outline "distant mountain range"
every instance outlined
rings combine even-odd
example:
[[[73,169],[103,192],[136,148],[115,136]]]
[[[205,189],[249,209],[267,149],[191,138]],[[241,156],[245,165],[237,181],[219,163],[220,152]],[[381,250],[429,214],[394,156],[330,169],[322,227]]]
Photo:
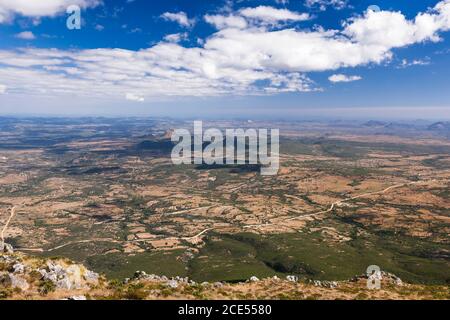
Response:
[[[434,123],[425,127],[416,125],[409,123],[386,122],[374,120],[369,121],[364,123],[363,126],[373,128],[399,129],[425,129],[429,131],[433,131],[442,133],[443,132],[450,132],[450,121],[443,121]]]
[[[438,122],[434,123],[427,128],[428,130],[433,131],[449,131],[450,133],[450,122],[446,121],[448,122]]]

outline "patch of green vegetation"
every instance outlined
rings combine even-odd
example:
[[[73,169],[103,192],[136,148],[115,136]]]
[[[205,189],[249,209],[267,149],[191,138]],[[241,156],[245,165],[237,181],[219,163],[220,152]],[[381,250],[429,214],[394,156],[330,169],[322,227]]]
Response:
[[[422,163],[423,165],[437,169],[443,170],[445,169],[449,169],[450,167],[450,162],[446,162],[444,161],[448,159],[448,157],[440,156],[437,157],[423,160]]]
[[[317,153],[317,151],[314,145],[309,141],[298,140],[290,139],[281,139],[280,142],[280,153],[285,154],[296,154],[313,155]]]
[[[322,160],[320,161],[305,161],[304,166],[315,170],[319,170],[330,174],[343,176],[344,177],[351,177],[364,178],[374,174],[379,174],[380,170],[376,168],[370,168],[358,166],[356,163],[353,166],[349,164],[345,164],[341,162],[333,161],[326,161]]]
[[[53,282],[49,280],[45,280],[44,282],[43,280],[39,286],[39,292],[44,295],[49,294],[47,293],[53,292],[56,290],[56,286]]]
[[[151,252],[138,253],[134,255],[130,255],[123,253],[113,253],[102,255],[94,255],[87,258],[86,263],[88,267],[98,272],[104,273],[107,277],[117,279],[122,279],[133,276],[134,273],[139,270],[144,271],[149,274],[164,275],[169,277],[176,276],[187,276],[186,266],[181,260],[176,258],[184,251],[180,250],[175,250],[166,252],[159,251]]]
[[[189,276],[196,281],[228,281],[232,282],[249,279],[252,275],[261,278],[276,275],[276,273],[262,262],[256,259],[257,251],[252,245],[232,238],[227,236],[220,236],[220,239],[214,236],[207,239],[205,247],[202,248],[196,258],[189,263]]]
[[[407,282],[420,283],[446,283],[450,278],[448,261],[440,259],[430,259],[420,256],[416,250],[404,244],[406,237],[398,238],[384,238],[373,235],[357,238],[351,241],[339,243],[330,241],[324,238],[320,232],[308,233],[301,233],[266,235],[261,235],[246,233],[231,235],[217,235],[209,239],[197,258],[190,262],[190,275],[195,279],[211,281],[223,280],[230,281],[247,279],[253,275],[260,277],[272,276],[276,274],[286,275],[291,274],[306,278],[321,280],[346,280],[356,275],[363,274],[369,265],[378,265],[383,270],[396,274]],[[417,247],[430,248],[431,244],[426,244],[420,240],[410,238],[410,246],[415,240]]]
[[[1,288],[0,286],[0,300],[9,298],[13,293],[13,291],[9,288]]]
[[[75,243],[56,250],[50,252],[46,252],[40,255],[47,258],[56,257],[65,257],[78,262],[82,263],[86,262],[89,257],[94,256],[103,257],[104,253],[110,250],[117,249],[119,248],[117,244],[105,241],[103,242],[97,241],[95,242]],[[69,242],[73,240],[69,238],[65,240]]]

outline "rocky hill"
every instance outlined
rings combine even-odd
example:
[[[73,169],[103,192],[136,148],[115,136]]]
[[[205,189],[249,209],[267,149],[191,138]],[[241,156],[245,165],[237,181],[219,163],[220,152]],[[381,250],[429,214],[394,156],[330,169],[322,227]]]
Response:
[[[222,282],[210,283],[197,283],[187,278],[174,277],[170,279],[164,276],[150,275],[138,270],[133,278],[121,281],[109,280],[102,276],[85,268],[84,266],[62,258],[44,259],[13,252],[12,247],[8,245],[2,245],[0,256],[0,299],[43,299],[47,300],[64,299],[75,300],[98,299],[254,299],[450,299],[450,290],[448,286],[425,286],[408,284],[404,283],[396,276],[386,273],[378,275],[381,279],[381,290],[367,290],[367,276],[357,276],[350,280],[341,282],[301,280],[294,276],[288,276],[285,280],[275,277],[263,279],[252,278],[245,282],[231,284]]]

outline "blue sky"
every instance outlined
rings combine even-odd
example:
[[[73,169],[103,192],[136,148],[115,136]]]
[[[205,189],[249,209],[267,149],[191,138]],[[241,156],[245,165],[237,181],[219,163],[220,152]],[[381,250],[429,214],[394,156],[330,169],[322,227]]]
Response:
[[[307,115],[425,118],[450,118],[449,68],[450,64],[450,0],[427,1],[266,0],[217,1],[195,0],[168,0],[162,1],[128,0],[0,0],[0,114],[72,114],[200,116],[255,116],[259,115],[289,118]],[[80,5],[82,21],[81,30],[68,30],[66,8],[73,4]]]

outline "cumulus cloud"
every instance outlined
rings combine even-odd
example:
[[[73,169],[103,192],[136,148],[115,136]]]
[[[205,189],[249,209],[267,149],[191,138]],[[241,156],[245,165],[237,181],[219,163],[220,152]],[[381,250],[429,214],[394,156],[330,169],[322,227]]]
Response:
[[[206,22],[212,24],[218,29],[234,28],[243,29],[250,27],[277,27],[281,23],[304,21],[310,19],[309,14],[296,12],[285,9],[279,9],[267,6],[259,6],[254,8],[243,8],[236,12],[226,15],[219,14],[215,15],[205,15],[204,18]]]
[[[439,2],[435,8],[408,20],[401,13],[384,11],[376,12],[371,11],[347,21],[340,30],[327,30],[320,28],[312,30],[288,28],[278,25],[236,27],[236,24],[215,21],[220,28],[195,47],[191,46],[185,47],[178,43],[163,41],[147,49],[132,50],[104,48],[87,50],[74,49],[68,50],[26,48],[14,50],[0,50],[0,82],[17,92],[32,94],[42,94],[43,87],[49,95],[93,96],[122,99],[131,93],[139,99],[166,96],[202,96],[266,94],[320,90],[308,76],[310,72],[328,71],[380,63],[392,58],[392,49],[426,41],[439,41],[440,32],[450,30],[450,0]],[[228,16],[240,16],[240,12],[230,12]]]
[[[354,76],[349,76],[342,74],[334,74],[328,78],[329,80],[330,81],[334,83],[343,82],[350,82],[357,81],[362,79],[362,77],[353,75]]]
[[[68,6],[73,5],[77,5],[83,8],[94,7],[100,4],[102,0],[0,0],[0,23],[10,22],[16,15],[27,17],[39,18],[41,17],[54,16],[65,12]]]
[[[24,31],[15,35],[15,37],[20,39],[27,40],[32,40],[36,39],[35,35],[31,32],[29,31]]]
[[[225,15],[205,15],[204,18],[206,22],[213,25],[218,29],[231,28],[235,28],[242,29],[247,28],[248,25],[246,20],[242,17],[233,15],[223,16]]]
[[[438,3],[432,11],[424,13],[419,13],[414,20],[407,20],[405,16],[400,12],[380,11],[379,12],[368,10],[364,16],[352,19],[346,25],[343,33],[359,43],[366,45],[381,46],[389,48],[403,47],[409,45],[429,40],[435,42],[440,40],[439,36],[436,32],[443,31],[448,31],[450,28],[450,0],[446,0]]]
[[[164,40],[168,42],[177,43],[188,38],[188,33],[184,32],[185,33],[178,33],[166,35],[164,38]]]
[[[0,84],[0,94],[5,94],[6,92],[7,87],[4,85]]]
[[[131,93],[126,93],[125,98],[130,101],[140,102],[144,102],[145,101],[144,97]]]
[[[181,12],[175,13],[166,12],[161,15],[161,16],[164,20],[168,21],[172,21],[178,23],[180,26],[187,27],[193,26],[195,22],[193,19],[189,19],[186,13],[185,12]]]
[[[310,18],[309,14],[305,13],[299,13],[291,11],[287,9],[279,9],[268,6],[259,6],[254,8],[245,8],[240,10],[240,14],[244,17],[258,20],[263,21],[269,23],[275,23],[281,21],[304,21]]]
[[[306,7],[317,8],[322,11],[326,11],[327,7],[331,7],[338,10],[345,8],[348,4],[348,0],[306,0],[305,3]]]

